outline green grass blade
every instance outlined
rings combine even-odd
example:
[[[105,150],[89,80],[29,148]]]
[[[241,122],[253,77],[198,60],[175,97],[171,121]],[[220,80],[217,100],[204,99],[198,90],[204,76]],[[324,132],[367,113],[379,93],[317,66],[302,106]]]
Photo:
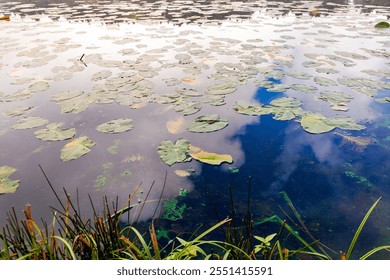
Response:
[[[153,258],[148,245],[143,237],[140,232],[133,227],[130,227],[131,230],[136,234],[144,249],[148,259],[150,260],[154,259]]]
[[[68,249],[71,256],[73,260],[76,260],[76,257],[72,247],[69,243],[68,241],[63,238],[59,236],[53,236],[53,238],[55,238],[61,241]]]
[[[346,254],[346,259],[349,260],[353,250],[354,250],[355,246],[355,245],[360,234],[366,223],[372,212],[378,203],[381,198],[380,196],[371,207],[366,214],[358,228],[352,240],[348,250]]]
[[[390,245],[383,245],[385,246],[380,246],[375,248],[371,250],[361,257],[358,259],[363,260],[365,260],[366,259],[375,253],[381,250],[390,250]]]

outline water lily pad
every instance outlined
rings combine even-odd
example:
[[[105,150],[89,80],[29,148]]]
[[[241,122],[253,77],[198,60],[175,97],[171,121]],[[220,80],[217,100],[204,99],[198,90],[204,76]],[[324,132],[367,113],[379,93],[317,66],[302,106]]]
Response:
[[[49,88],[49,83],[45,81],[40,81],[36,82],[30,85],[28,89],[29,89],[29,91],[34,93],[37,92],[43,91]]]
[[[6,115],[12,117],[20,116],[28,113],[32,111],[33,109],[33,107],[17,107],[15,108],[6,110],[4,113]]]
[[[0,194],[10,193],[14,193],[19,186],[20,180],[12,180],[8,178],[11,175],[16,171],[16,169],[12,167],[6,166],[0,166]]]
[[[53,94],[51,99],[58,102],[74,98],[79,96],[83,94],[84,92],[80,90],[75,90],[71,91],[67,91],[61,92],[54,94]]]
[[[206,91],[207,91],[208,94],[217,95],[223,95],[232,93],[236,91],[237,89],[236,85],[228,83],[223,83],[225,84],[219,84],[211,86],[208,87]]]
[[[317,91],[317,88],[313,86],[302,84],[293,84],[292,83],[291,88],[297,91],[299,91],[305,93],[313,93]]]
[[[318,134],[328,132],[336,128],[336,126],[328,124],[327,119],[322,115],[318,113],[309,113],[304,115],[301,119],[300,123],[304,130],[310,133],[314,134]]]
[[[184,170],[178,169],[174,171],[177,176],[182,177],[187,177],[191,176],[191,174],[188,170]]]
[[[348,130],[361,130],[365,128],[365,126],[358,124],[357,124],[355,120],[349,117],[341,116],[337,116],[333,118],[328,120],[327,122],[329,125],[333,125],[341,129]]]
[[[294,78],[299,79],[307,80],[311,78],[312,76],[309,74],[305,72],[287,72],[286,75],[287,75]]]
[[[73,128],[67,129],[62,129],[59,127],[63,126],[63,123],[51,123],[46,126],[46,129],[41,129],[34,132],[35,136],[39,139],[46,141],[56,141],[69,139],[73,137],[77,131]]]
[[[383,98],[379,98],[375,99],[377,102],[382,103],[390,103],[390,97],[385,97]]]
[[[229,163],[233,163],[233,159],[231,155],[227,154],[220,154],[204,151],[200,148],[192,145],[189,145],[189,155],[196,160],[200,161],[201,162],[213,165],[219,165],[225,162]]]
[[[321,93],[321,95],[316,98],[329,102],[332,106],[344,106],[353,99],[353,97],[342,92],[337,92],[328,91]]]
[[[93,74],[91,80],[94,81],[102,80],[107,78],[111,76],[112,74],[112,72],[108,70],[104,70]]]
[[[198,132],[203,133],[216,131],[222,129],[228,125],[228,121],[223,119],[220,119],[219,115],[215,114],[211,114],[213,115],[207,115],[201,116],[196,118],[194,122],[190,123],[187,128],[188,131],[193,132]]]
[[[87,136],[83,136],[78,138],[74,139],[69,142],[62,148],[61,152],[61,156],[60,156],[62,161],[68,161],[76,159],[90,152],[91,150],[90,148],[94,146],[96,143],[88,138]]]
[[[384,22],[380,22],[375,25],[375,28],[388,28],[390,27],[390,23],[386,22],[382,21]]]
[[[249,115],[254,116],[266,115],[271,113],[273,112],[273,108],[272,107],[262,106],[264,105],[250,103],[246,101],[241,100],[236,102],[234,105],[234,110],[241,114]]]
[[[202,106],[200,102],[190,102],[186,103],[182,103],[177,105],[172,109],[177,112],[181,112],[181,114],[185,116],[197,113],[201,108]]]
[[[166,140],[161,142],[158,148],[158,153],[160,157],[164,162],[170,166],[171,166],[176,163],[185,162],[192,160],[190,159],[192,158],[187,155],[189,148],[190,143],[186,139],[180,138],[174,144],[172,141]]]
[[[37,127],[48,124],[48,120],[40,117],[26,117],[17,121],[17,123],[12,126],[12,128],[17,129],[28,129]]]
[[[61,101],[57,103],[61,108],[61,113],[70,113],[77,114],[86,110],[89,106],[89,105],[95,101],[92,97],[84,96],[83,97],[82,95],[77,97]]]
[[[314,79],[314,83],[315,81],[318,85],[325,86],[337,86],[337,82],[335,82],[335,81],[328,78],[316,76]]]
[[[96,127],[96,130],[106,133],[118,133],[125,132],[130,130],[134,127],[132,119],[125,118],[121,118],[119,119],[113,120],[103,123]]]
[[[302,105],[302,102],[292,97],[280,97],[282,98],[278,98],[271,101],[270,104],[274,106],[279,107],[289,108],[298,107]]]

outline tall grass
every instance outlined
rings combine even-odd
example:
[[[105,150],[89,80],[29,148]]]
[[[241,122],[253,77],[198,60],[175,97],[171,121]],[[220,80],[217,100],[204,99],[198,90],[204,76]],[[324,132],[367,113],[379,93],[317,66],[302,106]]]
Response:
[[[7,214],[7,224],[0,230],[0,241],[2,245],[0,252],[0,259],[69,260],[127,259],[138,260],[177,260],[200,259],[247,259],[251,260],[262,259],[332,259],[331,255],[335,253],[315,238],[286,193],[280,193],[298,223],[293,222],[292,218],[284,210],[292,225],[276,215],[255,221],[251,209],[251,182],[249,178],[246,208],[241,214],[236,208],[231,187],[229,191],[231,199],[230,217],[221,220],[203,231],[197,230],[190,238],[186,239],[177,236],[165,244],[160,244],[156,234],[155,223],[158,217],[152,218],[148,229],[142,232],[137,228],[137,224],[129,224],[129,211],[136,207],[145,207],[146,200],[143,204],[136,203],[132,206],[131,201],[136,192],[130,194],[125,207],[119,207],[117,200],[111,203],[104,196],[102,213],[96,211],[93,201],[89,196],[93,217],[83,217],[80,212],[78,195],[74,202],[64,189],[65,199],[61,199],[42,170],[60,204],[60,209],[51,208],[53,216],[51,223],[41,220],[42,226],[33,218],[31,205],[27,205],[23,212],[25,217],[19,219],[13,207]],[[379,202],[380,197],[371,207],[366,214],[353,237],[347,252],[339,255],[340,259],[351,259],[359,237],[371,214]],[[279,229],[260,237],[255,231],[261,226],[265,226],[269,230],[269,224],[277,224]],[[359,258],[365,260],[381,250],[390,251],[390,245],[384,245],[372,249]],[[221,240],[209,238],[211,234],[218,230],[222,231],[224,235]],[[120,219],[125,219],[127,214],[127,226],[121,226]],[[286,242],[292,238],[297,242],[294,243]],[[163,190],[166,182],[165,178]]]

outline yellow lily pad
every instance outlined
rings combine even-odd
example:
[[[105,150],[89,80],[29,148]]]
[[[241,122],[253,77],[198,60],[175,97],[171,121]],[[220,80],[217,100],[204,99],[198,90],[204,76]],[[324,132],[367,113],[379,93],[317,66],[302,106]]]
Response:
[[[219,165],[223,163],[223,162],[232,163],[233,159],[231,155],[227,154],[220,154],[204,151],[200,148],[192,145],[189,145],[189,155],[196,160],[197,160],[201,162],[213,165]]]
[[[91,140],[86,136],[84,136],[74,139],[69,142],[62,148],[61,153],[61,160],[64,161],[68,161],[76,159],[90,152],[91,150],[90,148],[96,144],[95,142]]]

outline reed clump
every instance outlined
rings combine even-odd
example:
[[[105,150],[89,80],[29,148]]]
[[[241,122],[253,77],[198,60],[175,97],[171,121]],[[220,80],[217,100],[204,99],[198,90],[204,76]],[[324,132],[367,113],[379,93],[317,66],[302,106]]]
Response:
[[[104,206],[102,212],[97,212],[91,198],[89,198],[93,213],[92,217],[82,217],[78,203],[78,197],[74,203],[64,188],[65,200],[61,200],[49,182],[50,186],[61,205],[60,209],[51,208],[53,215],[51,223],[41,220],[39,224],[32,215],[32,205],[27,205],[23,211],[24,217],[19,219],[13,207],[7,214],[7,224],[0,230],[0,259],[14,260],[18,259],[47,260],[109,260],[120,259],[143,260],[170,260],[207,259],[233,260],[284,259],[351,259],[356,257],[352,255],[359,237],[368,219],[381,198],[377,199],[368,211],[356,231],[348,248],[347,252],[335,252],[316,239],[305,224],[286,192],[279,193],[290,210],[293,218],[284,211],[289,222],[276,215],[258,220],[254,219],[251,209],[250,198],[250,179],[248,185],[248,199],[245,213],[240,213],[236,209],[231,190],[230,189],[231,205],[230,217],[221,220],[202,232],[199,228],[187,239],[176,236],[164,245],[160,243],[155,226],[155,222],[158,218],[151,219],[148,229],[143,232],[139,231],[134,224],[123,225],[121,221],[126,213],[136,206],[129,203],[134,195],[130,195],[126,207],[118,208],[118,200],[110,204],[107,197],[103,197]],[[270,224],[277,224],[279,229],[262,236],[256,234],[255,230],[260,226],[267,225],[268,230]],[[390,251],[390,244],[374,248],[358,259],[366,259],[380,251]],[[221,240],[210,237],[211,233],[218,231],[223,233]],[[295,242],[286,242],[292,238]]]

